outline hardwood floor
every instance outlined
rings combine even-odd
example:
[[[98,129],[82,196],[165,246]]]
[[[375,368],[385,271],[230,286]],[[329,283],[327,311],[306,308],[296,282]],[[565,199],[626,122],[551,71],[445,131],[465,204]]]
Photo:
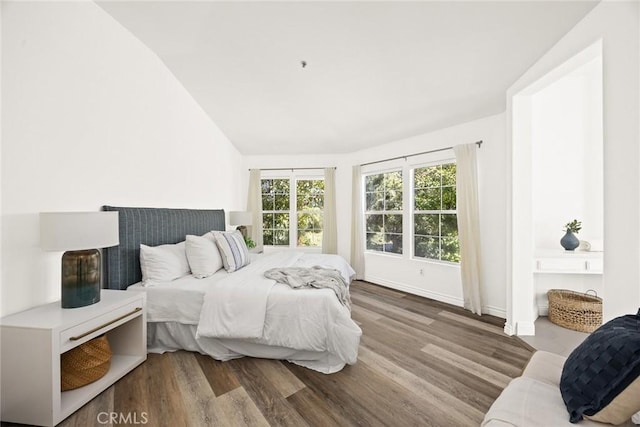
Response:
[[[363,330],[357,365],[345,367],[340,373],[326,375],[282,361],[246,358],[220,363],[207,356],[183,351],[160,355],[150,354],[146,362],[63,422],[61,426],[129,425],[177,426],[477,426],[492,403],[512,377],[519,375],[533,351],[518,339],[505,336],[502,331],[503,320],[490,316],[477,317],[457,307],[358,281],[352,284],[353,318]],[[116,414],[119,418],[113,423],[101,423],[109,418],[103,412]]]

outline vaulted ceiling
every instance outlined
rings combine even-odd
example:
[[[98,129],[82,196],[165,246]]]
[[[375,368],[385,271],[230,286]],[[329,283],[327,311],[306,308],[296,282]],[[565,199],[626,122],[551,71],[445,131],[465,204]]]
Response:
[[[247,2],[116,1],[97,3],[156,53],[239,150],[244,154],[345,153],[505,111],[505,90],[596,5],[594,1],[408,2],[385,1],[363,2]]]

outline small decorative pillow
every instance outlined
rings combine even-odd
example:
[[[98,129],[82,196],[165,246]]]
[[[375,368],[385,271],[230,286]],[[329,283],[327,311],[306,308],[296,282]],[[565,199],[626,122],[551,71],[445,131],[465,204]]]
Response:
[[[208,233],[204,236],[186,235],[186,254],[191,271],[193,276],[199,279],[208,277],[212,275],[223,267],[223,262],[219,251],[216,245],[214,237],[212,233]]]
[[[140,244],[140,260],[142,275],[142,281],[144,286],[150,286],[158,282],[162,282],[171,281],[189,274],[190,270],[185,250],[185,242],[181,242],[176,244],[169,244],[152,247]]]
[[[640,309],[637,314],[619,317],[608,322],[594,332],[570,354],[563,368],[560,385],[560,390],[570,416],[570,422],[575,423],[581,420],[584,416],[595,421],[613,424],[620,424],[630,419],[634,413],[640,411],[640,342]]]
[[[241,233],[237,230],[232,232],[213,232],[216,240],[216,244],[221,254],[224,267],[227,272],[233,272],[249,264],[250,261],[248,249]]]

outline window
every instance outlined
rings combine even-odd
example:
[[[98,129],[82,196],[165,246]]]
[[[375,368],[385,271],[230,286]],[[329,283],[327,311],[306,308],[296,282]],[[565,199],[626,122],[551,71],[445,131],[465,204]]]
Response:
[[[322,245],[322,232],[324,197],[324,180],[317,178],[273,178],[261,179],[262,196],[263,238],[264,245],[271,246],[314,247]]]
[[[290,190],[289,179],[261,179],[262,197],[263,225],[263,241],[264,245],[282,246],[289,246],[290,204]]]
[[[322,233],[324,197],[324,180],[300,179],[296,181],[296,200],[297,222],[297,246],[322,246]]]
[[[414,199],[414,257],[453,262],[459,262],[460,258],[457,224],[456,195],[456,163],[448,163],[414,169],[413,177]]]
[[[391,172],[368,175],[365,178],[365,193],[366,199],[365,212],[366,234],[366,246],[367,250],[387,252],[398,254],[402,254],[403,212],[403,186],[402,171]]]

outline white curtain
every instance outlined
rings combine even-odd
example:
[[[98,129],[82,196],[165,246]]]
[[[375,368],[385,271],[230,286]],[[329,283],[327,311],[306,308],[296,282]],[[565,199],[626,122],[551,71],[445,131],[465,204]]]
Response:
[[[354,165],[352,173],[352,219],[351,242],[351,252],[350,261],[351,265],[356,272],[356,279],[362,280],[364,277],[364,235],[362,186],[361,165]]]
[[[336,207],[335,173],[335,168],[324,168],[324,199],[323,222],[322,253],[329,254],[337,254],[337,230]]]
[[[263,250],[262,208],[261,189],[261,171],[258,169],[251,169],[250,172],[247,205],[247,211],[251,211],[252,223],[248,228],[248,233],[251,238],[256,244],[256,248],[259,252]]]
[[[458,145],[453,148],[456,157],[457,167],[457,217],[460,248],[460,261],[464,303],[464,307],[476,314],[480,315],[482,306],[481,297],[481,279],[479,214],[477,172],[477,144]]]

